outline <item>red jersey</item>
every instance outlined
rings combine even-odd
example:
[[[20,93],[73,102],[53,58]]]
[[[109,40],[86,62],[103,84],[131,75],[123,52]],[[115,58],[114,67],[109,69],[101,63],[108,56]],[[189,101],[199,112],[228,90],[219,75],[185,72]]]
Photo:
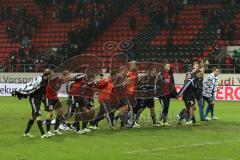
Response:
[[[54,100],[58,98],[57,96],[58,92],[58,91],[63,83],[64,82],[60,79],[58,78],[60,77],[56,77],[56,78],[50,80],[48,84],[47,83],[46,92],[46,97],[47,99],[51,99]]]
[[[100,86],[98,86],[101,91],[100,92],[98,98],[100,102],[104,101],[108,101],[110,100],[113,87],[112,79],[111,78],[107,78],[103,80],[102,80],[99,85]]]
[[[71,84],[70,88],[69,95],[74,96],[80,96],[80,94],[81,90],[85,83],[85,82],[82,78],[81,80],[77,80],[72,84]]]
[[[135,95],[137,86],[137,81],[136,76],[137,78],[136,72],[132,71],[129,71],[127,75],[130,79],[130,83],[126,86],[126,94],[128,95],[132,95],[130,96]]]
[[[58,99],[57,95],[57,91],[52,87],[50,83],[48,83],[46,89],[46,98],[49,99],[53,100]]]
[[[168,71],[166,70],[164,70],[163,74],[165,82],[164,89],[164,91],[167,95],[170,94],[171,90],[170,92],[170,84],[171,86],[170,82],[171,80],[170,79],[170,75]]]

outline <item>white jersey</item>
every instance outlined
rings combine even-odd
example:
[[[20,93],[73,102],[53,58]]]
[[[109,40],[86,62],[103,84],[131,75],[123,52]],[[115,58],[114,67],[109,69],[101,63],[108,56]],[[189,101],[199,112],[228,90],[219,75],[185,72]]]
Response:
[[[210,73],[204,81],[203,88],[203,96],[207,97],[211,97],[215,98],[215,93],[217,92],[218,82],[218,77],[215,77],[213,73],[211,73],[211,75]]]
[[[27,95],[32,93],[39,89],[41,86],[41,84],[43,80],[43,76],[41,75],[35,78],[30,82],[26,84],[25,84],[20,88],[17,90],[16,91],[20,92],[22,94]]]

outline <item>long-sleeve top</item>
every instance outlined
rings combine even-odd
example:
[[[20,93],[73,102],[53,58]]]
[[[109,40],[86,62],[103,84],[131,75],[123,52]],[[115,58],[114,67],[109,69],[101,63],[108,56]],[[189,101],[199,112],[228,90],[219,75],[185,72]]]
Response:
[[[218,77],[214,76],[214,75],[212,72],[211,75],[210,73],[204,81],[203,88],[203,96],[208,97],[216,98],[215,97],[215,93],[217,92],[218,82]]]

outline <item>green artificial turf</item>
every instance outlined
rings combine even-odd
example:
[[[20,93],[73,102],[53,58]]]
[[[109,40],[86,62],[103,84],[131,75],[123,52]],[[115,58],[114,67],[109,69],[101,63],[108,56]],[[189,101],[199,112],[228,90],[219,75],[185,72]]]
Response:
[[[24,100],[20,101],[13,97],[0,97],[0,160],[78,160],[126,160],[149,160],[153,159],[160,160],[231,160],[240,160],[240,102],[227,102],[220,101],[216,103],[216,113],[220,120],[206,122],[202,122],[200,126],[177,126],[173,117],[182,109],[183,101],[173,100],[170,107],[169,116],[171,127],[153,128],[151,124],[145,121],[150,121],[149,111],[147,108],[142,115],[141,120],[142,128],[136,129],[110,130],[105,120],[99,123],[101,130],[93,131],[84,135],[77,135],[72,132],[64,132],[64,135],[52,137],[47,139],[40,139],[39,131],[35,122],[31,132],[36,138],[26,138],[22,137],[28,118],[30,117],[31,111],[28,100]],[[156,101],[157,116],[159,111],[160,105],[158,101]],[[197,118],[199,120],[198,112],[196,112]],[[43,112],[44,116],[47,113]]]

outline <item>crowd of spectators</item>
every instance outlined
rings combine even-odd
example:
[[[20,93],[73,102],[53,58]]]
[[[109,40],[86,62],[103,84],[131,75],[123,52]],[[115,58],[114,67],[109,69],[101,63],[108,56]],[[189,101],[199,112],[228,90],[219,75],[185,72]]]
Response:
[[[18,49],[22,49],[24,50],[26,55],[28,55],[31,48],[31,34],[35,32],[37,27],[37,17],[32,15],[27,14],[26,10],[24,6],[18,6],[15,8],[15,12],[12,12],[12,10],[14,10],[9,7],[5,7],[10,9],[7,9],[9,13],[8,14],[4,13],[2,13],[4,18],[1,20],[5,20],[7,21],[6,30],[7,33],[9,38],[14,42],[19,42],[19,43],[21,46],[22,47]]]
[[[57,65],[66,59],[82,52],[87,49],[87,48],[91,43],[93,41],[111,24],[115,18],[128,8],[129,4],[130,4],[134,1],[132,0],[127,1],[123,0],[77,0],[76,3],[76,7],[75,14],[72,10],[71,12],[72,18],[83,17],[89,20],[88,23],[85,28],[80,27],[76,27],[77,29],[70,31],[68,35],[68,42],[65,43],[59,46],[55,54],[51,55],[53,56],[60,57],[59,60],[51,61],[49,62],[54,62],[55,65]],[[70,1],[68,5],[72,5]],[[56,58],[52,58],[50,59],[54,59]],[[88,4],[91,3],[91,5]]]
[[[146,1],[141,0],[140,2],[139,0],[138,6],[140,15],[143,16],[147,15],[149,18],[151,22],[156,29],[164,28],[168,28],[175,29],[176,27],[176,19],[175,15],[178,14],[178,13],[183,6],[184,4],[184,0],[161,0],[154,2],[156,1],[150,1],[146,3],[145,4]],[[135,23],[134,20],[135,17],[129,17],[129,25],[132,30],[134,30]]]
[[[92,40],[94,40],[98,35],[102,33],[105,28],[121,13],[128,8],[129,4],[130,4],[135,0],[124,1],[126,0],[35,0],[35,2],[39,7],[42,12],[42,18],[44,19],[49,16],[57,19],[65,23],[70,22],[77,18],[83,18],[86,22],[86,27],[77,27],[77,29],[72,31],[68,33],[69,40],[63,44],[59,44],[58,48],[54,54],[50,54],[50,56],[45,56],[48,57],[40,61],[50,62],[53,64],[58,65],[66,59],[70,57],[80,53],[85,50]],[[34,50],[34,46],[31,45],[31,34],[35,32],[37,27],[37,17],[32,15],[28,14],[24,6],[19,6],[15,8],[7,7],[0,7],[0,20],[7,21],[7,26],[6,30],[10,39],[15,42],[19,42],[20,46],[18,53],[14,53],[14,56],[11,56],[10,61],[11,64],[15,63],[18,64],[22,63],[26,65],[37,62],[33,59],[37,58]],[[56,9],[51,16],[47,9],[51,5],[55,6]],[[33,67],[29,66],[28,70],[32,70]],[[37,16],[41,18],[41,15]]]
[[[162,61],[166,61],[170,62],[173,73],[185,73],[191,70],[191,65],[194,61],[198,61],[200,64],[200,66],[204,66],[206,71],[206,73],[210,73],[212,67],[220,67],[223,73],[233,73],[234,69],[234,66],[235,62],[234,58],[229,55],[225,55],[223,56],[219,56],[215,57],[215,56],[204,57],[198,58],[199,57],[188,58],[180,59],[182,58],[176,59],[165,59]],[[240,72],[239,68],[235,68],[235,72],[238,73]]]
[[[27,67],[26,71],[31,71],[35,69],[34,67],[28,64],[36,64],[45,63],[58,65],[63,62],[68,58],[80,53],[84,51],[94,39],[96,39],[113,20],[117,16],[122,12],[128,8],[126,7],[134,1],[134,0],[125,1],[127,0],[35,0],[35,3],[38,5],[42,12],[42,17],[52,16],[54,17],[63,22],[70,22],[79,17],[84,18],[88,23],[87,27],[83,28],[79,26],[76,30],[72,30],[68,35],[69,39],[68,42],[59,45],[55,51],[47,51],[47,57],[37,57],[33,54],[34,50],[31,44],[31,34],[35,32],[37,27],[37,17],[28,14],[24,6],[19,6],[15,8],[7,7],[0,7],[0,20],[7,20],[8,22],[6,30],[10,39],[17,41],[21,44],[21,48],[19,48],[19,53],[12,53],[11,60],[12,65],[22,63],[29,67]],[[167,41],[168,48],[173,48],[173,32],[177,27],[177,21],[176,16],[181,8],[188,3],[196,4],[208,0],[202,0],[196,1],[192,0],[174,0],[146,1],[141,0],[138,5],[140,15],[149,17],[152,25],[157,29],[165,28],[171,31],[168,36]],[[233,40],[234,38],[236,28],[234,24],[229,22],[229,23],[222,22],[220,13],[216,10],[209,11],[204,8],[201,13],[205,25],[211,24],[219,24],[218,31],[222,39]],[[193,59],[181,59],[173,60],[171,65],[175,73],[188,71]],[[219,58],[209,57],[209,59],[202,59],[201,61],[207,68],[209,64],[225,63],[230,65],[234,63],[234,59],[228,56]],[[132,15],[129,19],[129,27],[133,32],[136,28],[136,18]],[[221,1],[222,5],[233,5],[239,2],[240,0],[231,0],[231,2],[224,0],[211,0],[214,1]],[[53,15],[49,15],[48,10],[48,5],[55,5],[56,9]],[[16,55],[20,55],[20,58],[16,58]],[[225,68],[230,70],[232,68]]]
[[[32,51],[31,44],[31,39],[32,33],[35,33],[37,28],[37,17],[33,15],[28,14],[26,10],[25,6],[18,5],[16,8],[11,8],[10,6],[2,7],[0,9],[1,9],[0,14],[1,14],[0,19],[1,21],[5,21],[6,23],[6,32],[8,36],[8,37],[12,42],[19,43],[19,49],[18,53],[15,51],[11,52],[10,60],[10,65],[16,67],[17,62],[18,63],[31,63],[30,61],[31,57],[34,59],[33,55],[31,55],[31,49]]]
[[[7,26],[6,30],[8,34],[9,38],[10,38],[15,41],[22,41],[23,37],[27,37],[30,38],[32,33],[33,33],[36,31],[37,25],[37,17],[33,15],[27,14],[26,10],[24,6],[18,6],[14,9],[16,9],[16,12],[10,14],[11,16],[4,20],[7,20]],[[13,14],[15,13],[15,15]]]
[[[219,26],[218,32],[220,36],[221,39],[228,40],[234,40],[235,37],[236,27],[234,23],[229,23],[231,24],[227,23],[228,24],[224,23],[221,23]]]

